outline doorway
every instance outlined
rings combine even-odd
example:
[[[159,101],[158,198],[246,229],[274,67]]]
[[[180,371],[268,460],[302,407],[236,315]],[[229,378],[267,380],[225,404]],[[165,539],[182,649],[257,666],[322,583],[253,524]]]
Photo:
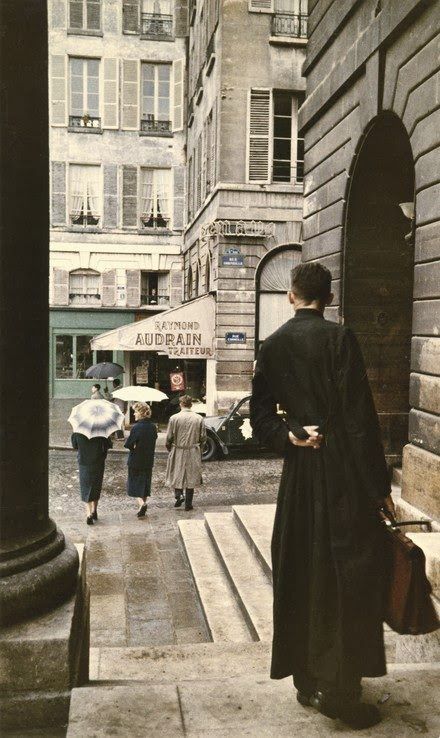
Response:
[[[398,463],[408,438],[409,391],[414,255],[411,218],[406,217],[414,204],[414,161],[407,132],[399,118],[392,113],[383,113],[373,123],[367,132],[355,160],[347,202],[345,230],[344,272],[342,304],[345,323],[353,329],[359,340],[364,356],[382,431],[385,450],[389,463]]]

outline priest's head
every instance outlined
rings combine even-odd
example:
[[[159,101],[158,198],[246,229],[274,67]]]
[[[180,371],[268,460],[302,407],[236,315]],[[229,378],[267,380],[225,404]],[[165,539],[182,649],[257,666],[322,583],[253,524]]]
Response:
[[[329,270],[321,264],[313,262],[297,265],[291,272],[291,288],[288,293],[289,301],[294,305],[295,309],[306,308],[312,308],[323,311],[325,307],[331,303],[333,299],[333,294],[331,291],[331,282],[332,278]]]

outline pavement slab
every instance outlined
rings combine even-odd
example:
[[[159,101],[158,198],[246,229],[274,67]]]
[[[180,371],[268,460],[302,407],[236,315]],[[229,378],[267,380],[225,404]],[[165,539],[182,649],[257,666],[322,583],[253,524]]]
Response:
[[[267,576],[272,582],[271,541],[276,507],[275,503],[266,505],[234,505],[232,509],[237,524]]]

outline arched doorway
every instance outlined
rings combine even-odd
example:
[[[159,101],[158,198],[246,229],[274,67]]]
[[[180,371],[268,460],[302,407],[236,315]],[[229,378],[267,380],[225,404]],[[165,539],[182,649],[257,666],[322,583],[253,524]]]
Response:
[[[293,316],[293,310],[287,298],[287,292],[290,288],[290,279],[291,271],[301,260],[301,246],[297,244],[288,244],[273,248],[261,260],[258,266],[256,276],[256,335],[255,348],[257,353],[260,345],[267,337],[285,322]]]
[[[346,213],[343,294],[342,300],[344,320],[356,333],[362,348],[380,421],[386,453],[391,464],[398,461],[408,436],[409,386],[414,256],[410,220],[403,214],[414,199],[414,162],[407,132],[399,118],[392,113],[384,113],[375,120],[365,135],[355,160],[349,189]]]

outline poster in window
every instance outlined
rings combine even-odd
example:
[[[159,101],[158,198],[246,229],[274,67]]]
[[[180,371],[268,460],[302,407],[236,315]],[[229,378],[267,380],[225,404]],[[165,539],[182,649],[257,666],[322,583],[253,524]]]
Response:
[[[145,361],[136,367],[135,373],[136,377],[136,385],[148,385],[148,363],[149,362]]]
[[[184,376],[183,372],[170,372],[170,381],[171,391],[181,391],[185,390],[185,383]]]

